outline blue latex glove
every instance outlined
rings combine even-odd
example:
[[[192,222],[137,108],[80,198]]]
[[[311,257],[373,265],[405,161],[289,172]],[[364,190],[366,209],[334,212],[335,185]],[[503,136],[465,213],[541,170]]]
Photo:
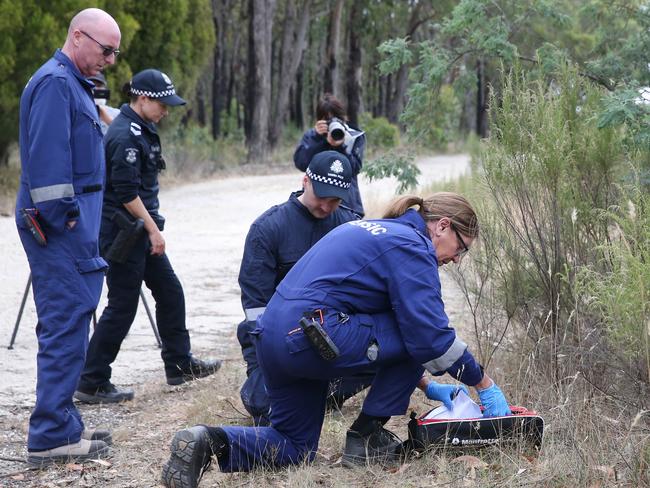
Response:
[[[458,384],[454,385],[437,383],[432,381],[426,387],[426,391],[425,391],[427,398],[441,402],[450,410],[454,409],[452,401],[460,390],[463,390],[469,397],[469,392],[466,386],[462,384]]]
[[[491,387],[481,390],[477,390],[481,403],[484,407],[483,417],[494,417],[508,415],[512,414],[505,397],[499,387],[494,382]]]

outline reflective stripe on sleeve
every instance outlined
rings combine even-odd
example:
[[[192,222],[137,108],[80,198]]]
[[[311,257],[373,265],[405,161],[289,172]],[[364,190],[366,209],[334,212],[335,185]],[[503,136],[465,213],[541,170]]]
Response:
[[[72,184],[59,184],[37,188],[30,190],[30,195],[34,204],[46,201],[74,196],[74,188]]]
[[[467,347],[467,345],[457,337],[447,351],[441,356],[422,365],[432,374],[445,371],[455,363],[463,354]]]
[[[254,308],[246,309],[244,310],[246,319],[248,321],[255,321],[258,317],[260,315],[264,312],[266,307],[256,307],[258,308]]]

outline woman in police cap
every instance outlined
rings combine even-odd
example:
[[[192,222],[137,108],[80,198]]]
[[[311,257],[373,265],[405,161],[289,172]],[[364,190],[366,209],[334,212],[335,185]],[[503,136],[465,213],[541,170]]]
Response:
[[[162,357],[168,384],[175,385],[216,372],[221,361],[203,361],[193,357],[190,351],[190,339],[185,323],[185,305],[183,289],[165,252],[166,243],[162,234],[165,220],[159,213],[159,193],[158,173],[166,167],[162,157],[160,140],[155,125],[168,114],[168,106],[185,105],[186,101],[177,95],[172,81],[166,74],[154,69],[148,69],[137,73],[123,89],[130,98],[130,103],[123,106],[105,136],[105,147],[107,174],[100,234],[100,251],[110,264],[107,274],[108,302],[91,339],[84,369],[75,396],[78,400],[91,403],[112,403],[133,399],[133,390],[115,387],[111,382],[111,366],[136,315],[142,281],[149,287],[156,302],[156,317],[162,343]],[[140,235],[118,240],[119,232],[138,232],[138,218],[143,222],[144,231]]]

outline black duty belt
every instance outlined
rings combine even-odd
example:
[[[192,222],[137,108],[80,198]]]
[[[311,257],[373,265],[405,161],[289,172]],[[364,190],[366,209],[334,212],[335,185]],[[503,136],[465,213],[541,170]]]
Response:
[[[102,190],[102,184],[96,184],[92,185],[88,185],[81,188],[81,194],[98,192]]]

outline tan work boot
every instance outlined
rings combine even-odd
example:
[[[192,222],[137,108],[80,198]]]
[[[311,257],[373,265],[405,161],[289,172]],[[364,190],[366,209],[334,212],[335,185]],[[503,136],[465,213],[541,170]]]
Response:
[[[109,452],[109,447],[104,441],[81,439],[78,443],[70,444],[42,451],[34,452],[28,452],[27,461],[31,466],[41,467],[48,466],[55,463],[63,463],[96,459],[107,456]]]

